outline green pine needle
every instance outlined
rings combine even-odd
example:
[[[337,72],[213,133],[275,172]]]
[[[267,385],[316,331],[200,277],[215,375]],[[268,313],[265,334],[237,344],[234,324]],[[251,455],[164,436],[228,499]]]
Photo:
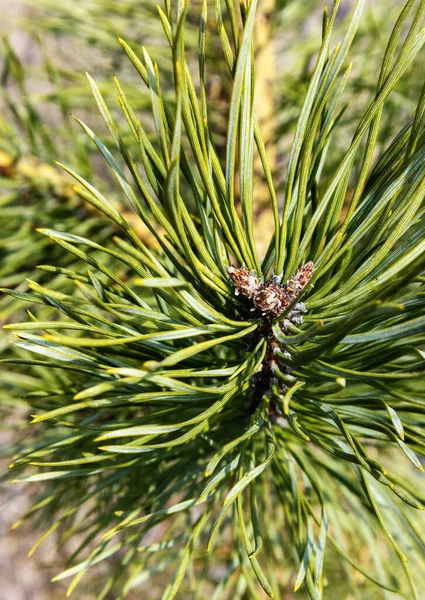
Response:
[[[73,256],[67,267],[42,266],[42,274],[60,275],[64,287],[29,281],[31,292],[11,291],[13,298],[37,303],[29,321],[7,326],[15,331],[17,346],[38,356],[5,361],[33,366],[41,384],[25,394],[37,424],[14,461],[18,481],[37,483],[40,497],[27,516],[39,512],[50,520],[48,533],[59,530],[59,545],[74,537],[80,541],[68,567],[54,579],[72,577],[71,592],[89,568],[114,555],[119,564],[110,586],[124,592],[174,566],[162,599],[176,598],[187,574],[217,558],[227,573],[217,587],[222,597],[260,597],[259,585],[269,597],[282,597],[285,588],[277,571],[284,561],[292,567],[294,589],[315,600],[326,597],[334,562],[352,586],[351,567],[384,590],[396,591],[406,598],[419,598],[415,583],[424,573],[423,523],[412,509],[423,510],[425,492],[421,482],[424,450],[425,244],[423,239],[425,183],[425,93],[394,137],[379,145],[380,126],[392,94],[425,44],[425,2],[407,2],[392,32],[369,101],[356,122],[351,139],[341,114],[341,102],[350,78],[349,56],[365,3],[357,1],[342,38],[334,43],[339,1],[325,18],[322,40],[293,138],[283,196],[276,195],[254,111],[254,44],[257,1],[223,6],[216,0],[217,32],[206,9],[181,2],[159,14],[172,55],[174,94],[161,91],[161,69],[145,50],[136,52],[120,38],[122,47],[149,92],[156,137],[152,142],[120,83],[116,83],[122,120],[108,106],[94,80],[88,80],[110,136],[107,142],[78,118],[79,125],[103,157],[122,198],[151,233],[154,245],[142,240],[127,217],[85,177],[63,166],[78,182],[80,195],[111,221],[115,240],[94,236],[79,225],[66,231],[44,228],[41,233],[61,247],[61,255]],[[220,154],[207,100],[210,61],[204,36],[219,36],[232,81],[224,157]],[[264,257],[255,246],[256,155],[261,159],[276,227]],[[187,17],[200,19],[199,74],[184,43]],[[343,138],[344,151],[332,153]],[[147,537],[161,528],[160,539]],[[403,458],[401,470],[394,457]]]

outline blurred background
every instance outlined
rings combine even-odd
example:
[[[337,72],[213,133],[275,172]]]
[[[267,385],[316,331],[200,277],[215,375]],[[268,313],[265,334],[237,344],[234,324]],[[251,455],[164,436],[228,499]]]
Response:
[[[74,169],[101,190],[106,190],[120,211],[129,212],[97,153],[70,114],[74,113],[108,139],[84,72],[89,70],[110,105],[113,115],[120,120],[113,76],[117,75],[132,105],[149,130],[150,100],[115,38],[122,35],[140,54],[144,45],[161,66],[161,84],[172,100],[172,79],[169,53],[154,0],[0,0],[0,76],[0,285],[17,291],[14,297],[0,296],[0,324],[19,320],[27,306],[19,295],[29,288],[28,280],[43,285],[43,272],[36,269],[36,265],[45,263],[66,266],[70,258],[46,240],[41,241],[35,228],[52,226],[83,235],[90,234],[101,240],[114,234],[113,228],[105,218],[89,209],[75,196],[69,179],[55,167],[53,160],[59,160]],[[284,182],[286,157],[320,39],[324,1],[316,0],[260,0],[256,30],[257,55],[256,110],[279,193]],[[29,506],[29,490],[4,482],[0,490],[0,595],[7,600],[51,600],[65,597],[66,585],[49,582],[64,560],[56,551],[54,534],[45,540],[32,558],[27,558],[28,552],[40,535],[34,522],[25,522],[14,531],[10,528]],[[350,82],[345,93],[345,102],[349,110],[341,114],[345,137],[375,88],[381,56],[401,5],[400,0],[369,1],[358,35],[351,51],[354,61]],[[1,464],[3,474],[26,434],[29,411],[26,403],[18,399],[35,388],[33,373],[9,373],[4,367],[0,376]],[[227,112],[231,89],[215,31],[213,3],[210,2],[209,61],[207,67],[209,86],[209,107],[213,117],[217,146],[224,156]],[[389,139],[411,113],[419,95],[423,77],[410,75],[391,98],[382,125],[382,140]],[[266,187],[259,177],[256,197],[261,236],[258,240],[260,248],[268,242],[272,224],[268,208]],[[191,62],[196,66],[197,26],[199,22],[199,0],[192,0],[186,41]],[[344,27],[344,18],[354,5],[353,0],[344,0],[341,5],[335,38]],[[81,600],[93,600],[96,596],[90,580],[76,592]],[[24,353],[11,348],[0,331],[0,356]],[[341,589],[327,595],[328,600],[349,600]],[[153,585],[145,598],[157,598],[159,593]],[[148,233],[133,220],[133,226],[148,239]],[[328,163],[324,178],[332,174],[332,164]],[[66,284],[59,276],[55,284],[62,286]],[[340,139],[341,150],[347,140]]]

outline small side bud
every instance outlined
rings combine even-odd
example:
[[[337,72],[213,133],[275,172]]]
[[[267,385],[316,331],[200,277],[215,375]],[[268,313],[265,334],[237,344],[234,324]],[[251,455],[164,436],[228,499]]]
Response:
[[[310,261],[299,268],[290,278],[287,282],[285,288],[293,295],[294,299],[299,295],[309,282],[312,276],[314,269],[314,263]]]
[[[239,268],[229,267],[228,271],[233,281],[235,288],[235,295],[241,294],[249,299],[253,299],[260,290],[262,286],[260,279],[256,275],[256,271],[247,269],[244,267]]]

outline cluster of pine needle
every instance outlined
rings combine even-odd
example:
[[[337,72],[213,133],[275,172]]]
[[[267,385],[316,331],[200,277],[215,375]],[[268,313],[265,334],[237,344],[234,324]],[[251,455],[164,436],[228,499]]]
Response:
[[[341,20],[338,0],[323,14],[321,38],[305,58],[306,72],[300,75],[296,122],[285,98],[280,106],[281,148],[288,146],[283,176],[273,173],[255,110],[255,30],[259,0],[192,3],[180,0],[146,14],[155,42],[156,61],[145,46],[131,45],[119,37],[122,53],[113,92],[87,77],[105,127],[100,134],[76,116],[79,132],[68,118],[68,96],[60,92],[60,74],[45,51],[44,66],[54,88],[73,155],[60,173],[47,164],[61,152],[26,90],[25,71],[11,46],[6,44],[3,74],[4,100],[28,143],[27,157],[10,145],[0,153],[1,217],[8,235],[1,241],[3,298],[0,313],[14,340],[3,361],[4,415],[22,403],[31,408],[32,424],[17,435],[11,473],[13,480],[32,484],[32,507],[22,520],[34,518],[46,528],[35,547],[55,531],[59,548],[70,546],[68,562],[55,579],[71,578],[71,592],[93,565],[106,564],[105,581],[97,585],[97,599],[119,598],[161,582],[161,598],[288,598],[290,593],[313,600],[349,597],[418,599],[425,584],[424,504],[425,322],[425,94],[423,60],[425,1],[408,0],[395,16],[372,80],[359,91],[367,58],[355,49],[371,43],[361,26],[366,0],[353,1],[350,14]],[[259,249],[256,225],[258,188],[267,189],[267,205],[273,224],[264,252]],[[209,103],[210,83],[218,68],[229,98],[225,113]],[[109,48],[109,36],[94,26],[96,45]],[[93,152],[105,160],[105,169],[92,170]],[[3,122],[0,133],[10,140],[10,124]],[[7,86],[12,77],[19,101]]]

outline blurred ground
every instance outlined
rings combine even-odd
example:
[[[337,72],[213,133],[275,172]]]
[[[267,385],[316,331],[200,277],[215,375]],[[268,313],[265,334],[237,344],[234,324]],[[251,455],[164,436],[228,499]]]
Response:
[[[46,540],[40,552],[33,558],[28,558],[28,552],[39,536],[30,526],[24,523],[16,530],[11,530],[13,523],[24,514],[28,506],[28,497],[23,486],[21,487],[15,484],[1,484],[0,490],[0,599],[5,600],[58,600],[64,596],[59,587],[50,582],[55,573],[52,568],[55,554],[53,540]],[[7,448],[11,438],[11,434],[0,430],[0,448],[3,454],[7,454]],[[1,459],[0,464],[0,473],[3,474],[8,468],[9,460]],[[2,423],[4,429],[13,427],[11,422]]]
[[[47,565],[54,554],[53,545],[47,541],[42,550],[33,559],[27,556],[29,550],[38,537],[29,526],[24,525],[14,532],[10,530],[12,524],[24,511],[27,505],[27,500],[25,493],[18,495],[19,490],[16,486],[8,489],[4,488],[0,490],[0,595],[5,600],[58,600],[64,596],[56,586],[50,582],[51,577],[55,574],[53,569]],[[1,468],[6,468],[5,463]]]
[[[37,539],[37,535],[30,527],[24,524],[15,531],[11,531],[12,524],[24,513],[28,503],[28,499],[23,488],[21,490],[16,486],[1,485],[0,493],[0,597],[6,600],[58,600],[64,596],[59,587],[51,583],[54,572],[48,565],[54,555],[54,548],[52,542],[46,541],[42,551],[32,558],[27,557],[28,552]],[[11,22],[23,13],[23,8],[19,0],[0,0],[0,12],[2,16],[0,26],[0,33],[3,35],[9,32]],[[13,45],[20,47],[30,61],[31,52],[27,36],[16,31],[12,36]],[[8,468],[8,461],[0,460],[0,472],[3,473]],[[6,434],[0,433],[0,447],[4,447],[7,442]]]

